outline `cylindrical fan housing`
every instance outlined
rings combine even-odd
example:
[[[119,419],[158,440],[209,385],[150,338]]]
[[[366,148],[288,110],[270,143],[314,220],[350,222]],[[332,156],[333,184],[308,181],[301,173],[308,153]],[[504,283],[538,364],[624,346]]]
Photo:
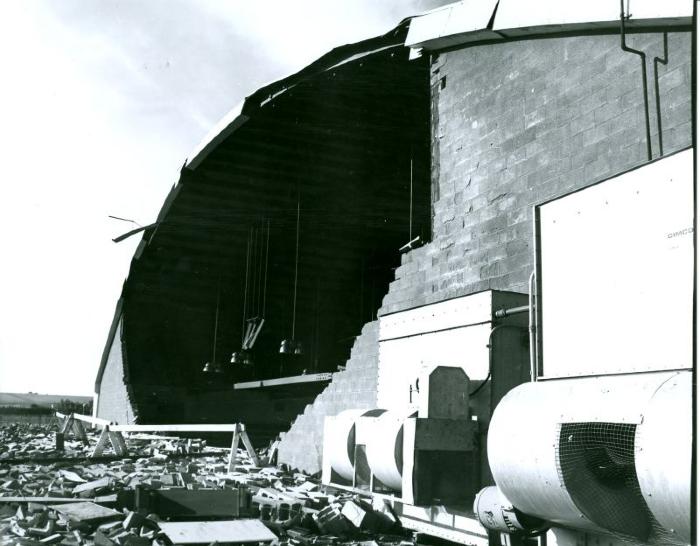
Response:
[[[659,525],[684,537],[690,521],[689,500],[691,437],[690,417],[691,408],[690,371],[650,373],[541,381],[522,385],[509,392],[498,405],[491,420],[488,438],[488,459],[496,483],[507,499],[522,512],[561,525],[585,530],[612,532],[645,541],[654,537]],[[657,520],[648,517],[647,506]]]
[[[635,442],[635,463],[640,487],[645,501],[654,516],[662,526],[682,540],[689,542],[691,537],[690,520],[691,479],[690,475],[692,451],[692,378],[689,372],[675,375],[660,386],[651,399],[643,412],[644,418],[643,423],[638,427]]]
[[[367,461],[373,474],[377,478],[386,486],[395,491],[400,491],[402,487],[403,457],[403,424],[408,415],[406,411],[396,411],[392,410],[384,413],[375,419],[368,428],[369,433],[366,444]]]
[[[358,418],[365,415],[380,415],[385,410],[350,409],[340,413],[335,417],[333,426],[326,429],[326,433],[330,437],[324,439],[324,443],[328,446],[328,454],[331,468],[340,476],[345,480],[352,481],[354,476],[355,425]]]

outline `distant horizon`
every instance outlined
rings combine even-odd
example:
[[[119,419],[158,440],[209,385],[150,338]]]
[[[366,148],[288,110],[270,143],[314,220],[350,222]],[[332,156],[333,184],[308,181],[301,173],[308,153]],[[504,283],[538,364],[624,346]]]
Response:
[[[32,391],[24,392],[18,392],[0,391],[0,406],[3,403],[2,398],[3,395],[13,395],[24,396],[29,395],[36,396],[59,397],[82,398],[94,399],[94,394],[87,395],[83,394],[77,394],[55,393],[41,393]]]

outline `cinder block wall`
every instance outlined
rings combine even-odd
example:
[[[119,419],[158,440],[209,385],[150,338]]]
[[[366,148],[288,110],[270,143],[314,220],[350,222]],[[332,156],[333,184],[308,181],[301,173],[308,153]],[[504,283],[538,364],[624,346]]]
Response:
[[[323,423],[325,416],[334,415],[346,409],[365,408],[370,409],[376,407],[377,400],[378,322],[374,321],[364,325],[361,335],[356,338],[344,371],[335,373],[332,381],[313,403],[306,406],[305,411],[296,418],[289,431],[285,433],[279,446],[278,461],[289,465],[293,468],[313,474],[321,471],[323,436]]]
[[[431,66],[433,242],[404,256],[380,313],[386,313],[488,289],[527,291],[527,279],[533,267],[531,206],[627,170],[647,161],[640,57],[621,51],[619,34],[520,40],[465,48],[435,55]],[[659,65],[659,94],[664,155],[691,145],[691,36],[689,32],[668,33],[668,65]],[[653,76],[653,57],[663,57],[663,33],[628,35],[628,44],[647,53],[653,158],[659,157],[659,147]]]
[[[488,289],[527,291],[527,281],[533,266],[531,206],[630,169],[647,161],[640,57],[621,51],[619,34],[522,40],[463,48],[433,55],[431,67],[431,183],[433,215],[433,241],[403,256],[379,315]],[[280,461],[310,472],[320,471],[323,417],[353,407],[373,407],[376,403],[377,323],[370,323],[358,339],[346,369],[296,421],[281,443]],[[667,154],[691,145],[691,36],[689,32],[668,33],[668,61],[658,67],[663,153]],[[649,97],[653,158],[660,156],[653,76],[653,57],[663,57],[663,33],[628,35],[628,45],[647,52]]]
[[[121,339],[122,329],[120,321],[112,342],[102,379],[97,405],[96,416],[122,424],[130,424],[136,422],[135,414],[124,379],[124,365]]]

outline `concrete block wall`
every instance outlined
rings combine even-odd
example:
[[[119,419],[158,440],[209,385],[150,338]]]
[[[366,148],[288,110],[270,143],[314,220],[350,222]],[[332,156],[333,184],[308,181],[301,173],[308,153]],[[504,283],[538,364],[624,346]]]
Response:
[[[124,364],[121,339],[122,331],[122,325],[120,321],[112,341],[102,379],[97,405],[96,416],[122,424],[131,424],[136,422],[135,412],[128,392],[124,377]]]
[[[619,34],[519,40],[464,48],[433,55],[431,70],[431,183],[433,203],[433,241],[405,255],[380,311],[380,315],[487,289],[526,291],[528,277],[533,267],[532,228],[532,206],[629,169],[647,161],[640,57],[621,51]],[[687,32],[668,33],[668,64],[658,66],[663,153],[667,154],[691,145],[691,34]],[[663,32],[628,35],[628,45],[647,52],[647,62],[653,157],[660,156],[654,88],[654,56],[664,56]]]
[[[433,54],[431,69],[431,181],[433,237],[429,243],[404,255],[378,314],[394,312],[488,289],[527,292],[527,280],[533,268],[532,227],[532,206],[647,162],[640,57],[622,51],[618,34],[530,39],[480,45]],[[345,372],[338,373],[329,387],[297,419],[280,446],[280,461],[310,472],[320,471],[323,417],[354,407],[375,407],[376,398],[378,323],[369,323],[358,338]],[[658,65],[662,141],[658,138],[653,58],[664,54],[663,33],[629,34],[628,45],[646,51],[653,158],[659,157],[661,144],[666,155],[692,144],[691,111],[691,34],[687,32],[669,32],[667,65]]]
[[[312,404],[307,405],[303,413],[298,416],[288,431],[284,435],[279,447],[278,462],[287,464],[291,467],[313,474],[321,471],[321,466],[323,439],[323,421],[326,416],[335,415],[346,409],[364,408],[369,409],[376,407],[377,399],[378,347],[378,321],[373,321],[365,324],[360,335],[356,339],[352,348],[350,357],[345,366],[345,370],[335,373],[331,382]]]

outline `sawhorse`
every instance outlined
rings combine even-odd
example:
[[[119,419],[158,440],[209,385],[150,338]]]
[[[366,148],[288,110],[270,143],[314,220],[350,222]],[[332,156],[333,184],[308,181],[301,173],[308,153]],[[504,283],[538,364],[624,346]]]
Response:
[[[85,446],[89,447],[89,441],[81,420],[75,418],[74,414],[66,415],[57,412],[55,417],[64,419],[63,425],[59,425],[59,430],[56,434],[56,448],[59,450],[63,450],[63,441],[66,434],[72,431]]]
[[[103,419],[76,414],[63,415],[56,412],[56,416],[66,419],[61,432],[68,431],[71,426],[75,429],[81,440],[89,447],[89,441],[81,422],[86,422],[103,429],[90,457],[99,457],[110,442],[117,456],[125,456],[129,454],[125,438],[122,433],[127,432],[233,432],[231,448],[228,460],[228,472],[232,472],[237,462],[237,451],[241,440],[255,467],[260,465],[260,461],[249,438],[244,424],[239,423],[227,425],[222,424],[150,425],[124,425],[114,424]]]

